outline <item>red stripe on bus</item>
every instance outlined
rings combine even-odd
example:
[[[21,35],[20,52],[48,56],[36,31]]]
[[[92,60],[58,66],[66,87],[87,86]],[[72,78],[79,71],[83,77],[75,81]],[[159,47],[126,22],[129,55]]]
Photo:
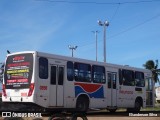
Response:
[[[102,85],[100,84],[90,84],[86,83],[88,84],[84,83],[73,83],[77,86],[81,86],[86,92],[94,92],[98,90]]]

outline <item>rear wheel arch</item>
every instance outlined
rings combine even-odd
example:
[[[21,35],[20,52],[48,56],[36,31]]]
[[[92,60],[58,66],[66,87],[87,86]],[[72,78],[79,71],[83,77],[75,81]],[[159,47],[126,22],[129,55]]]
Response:
[[[134,110],[135,112],[139,112],[141,108],[142,106],[143,108],[143,101],[142,97],[137,97],[135,101]]]
[[[139,112],[141,108],[142,106],[143,108],[143,101],[142,97],[138,96],[135,100],[134,104],[134,108],[127,108],[127,111],[130,112]]]
[[[87,111],[89,107],[90,99],[89,101],[89,96],[85,94],[82,94],[78,96],[76,102],[76,109],[79,111]]]
[[[135,101],[135,103],[138,102],[140,103],[141,107],[143,107],[143,101],[142,97],[137,97]]]

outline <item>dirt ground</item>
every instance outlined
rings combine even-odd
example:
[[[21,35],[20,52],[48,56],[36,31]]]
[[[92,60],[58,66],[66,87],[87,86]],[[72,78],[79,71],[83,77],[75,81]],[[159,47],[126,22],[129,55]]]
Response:
[[[88,120],[159,120],[160,118],[158,117],[92,117],[88,118]]]

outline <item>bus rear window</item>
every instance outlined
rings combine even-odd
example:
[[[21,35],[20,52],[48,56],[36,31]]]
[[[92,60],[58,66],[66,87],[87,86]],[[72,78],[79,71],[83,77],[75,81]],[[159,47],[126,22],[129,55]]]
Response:
[[[20,54],[9,56],[8,57],[6,61],[4,76],[4,84],[6,85],[6,89],[16,89],[25,88],[29,88],[30,83],[31,81],[33,69],[33,55],[32,53],[28,53],[26,54]]]

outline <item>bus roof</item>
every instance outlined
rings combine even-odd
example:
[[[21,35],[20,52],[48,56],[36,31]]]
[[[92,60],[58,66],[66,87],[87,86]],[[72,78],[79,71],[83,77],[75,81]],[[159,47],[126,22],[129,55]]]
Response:
[[[126,65],[121,65],[109,63],[102,62],[90,60],[79,58],[71,57],[67,56],[59,55],[48,53],[37,51],[20,51],[22,52],[18,52],[12,53],[7,55],[7,57],[11,55],[20,54],[26,53],[30,53],[37,54],[37,56],[45,57],[50,58],[56,58],[60,60],[64,60],[76,62],[87,63],[99,65],[104,66],[108,66],[114,68],[129,69],[133,70],[137,70],[149,73],[151,73],[151,72],[150,70],[141,68],[133,67]]]

